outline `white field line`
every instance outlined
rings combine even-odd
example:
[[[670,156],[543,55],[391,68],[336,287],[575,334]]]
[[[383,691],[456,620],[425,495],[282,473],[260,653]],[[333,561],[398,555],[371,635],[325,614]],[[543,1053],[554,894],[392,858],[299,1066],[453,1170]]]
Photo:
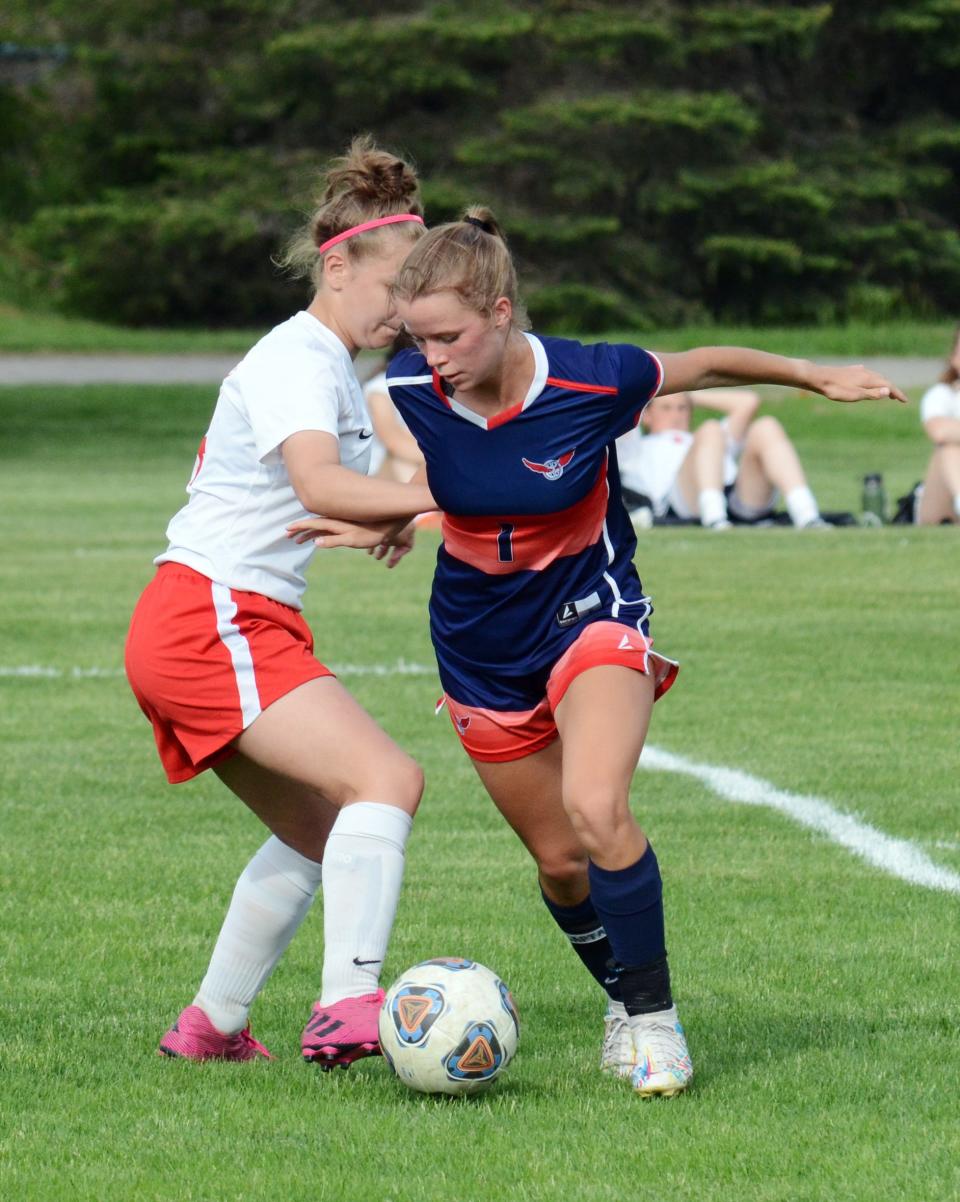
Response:
[[[746,772],[721,766],[695,762],[653,746],[646,746],[641,756],[640,767],[650,770],[671,772],[694,777],[723,799],[734,803],[771,808],[785,815],[801,825],[820,833],[857,856],[887,873],[915,885],[960,894],[960,874],[936,864],[914,842],[888,835],[851,815],[839,811],[822,798],[791,793]]]
[[[67,668],[43,665],[23,665],[9,666],[0,665],[0,678],[84,679],[93,678],[123,678],[125,674],[122,668],[83,667],[75,666]],[[332,664],[328,665],[336,675],[385,677],[400,676],[436,676],[436,666],[407,661],[401,658],[390,664]]]

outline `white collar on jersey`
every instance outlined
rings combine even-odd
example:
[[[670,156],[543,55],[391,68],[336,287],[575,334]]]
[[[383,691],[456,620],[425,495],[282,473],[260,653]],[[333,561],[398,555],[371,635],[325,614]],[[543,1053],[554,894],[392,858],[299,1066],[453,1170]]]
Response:
[[[526,410],[539,396],[545,387],[549,372],[549,366],[546,351],[539,339],[529,332],[523,332],[533,352],[535,364],[534,375],[523,402],[519,407],[519,411]],[[449,397],[444,397],[451,410],[475,425],[485,429],[489,428],[488,419]],[[388,386],[401,386],[433,384],[433,373],[419,376],[387,377]],[[490,420],[497,426],[503,419],[501,413]],[[512,409],[504,412],[512,413]]]
[[[534,374],[526,395],[522,403],[519,407],[519,411],[526,410],[541,394],[546,384],[549,368],[546,351],[539,339],[531,333],[524,331],[524,335],[530,346],[534,356]],[[495,426],[503,420],[503,414],[499,414],[489,419],[464,406],[451,398],[447,398],[447,402],[452,410],[473,424],[485,429],[490,428],[490,421]],[[512,413],[512,409],[504,412]]]

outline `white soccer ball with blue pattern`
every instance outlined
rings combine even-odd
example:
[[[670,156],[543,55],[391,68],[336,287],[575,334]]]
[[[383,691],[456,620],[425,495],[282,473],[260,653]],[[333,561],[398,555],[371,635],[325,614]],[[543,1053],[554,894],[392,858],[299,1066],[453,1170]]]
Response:
[[[418,963],[400,976],[387,993],[378,1024],[382,1052],[402,1083],[422,1093],[459,1095],[474,1094],[487,1088],[502,1074],[516,1052],[519,1036],[519,1016],[509,988],[493,971],[475,961],[459,958],[438,958]]]

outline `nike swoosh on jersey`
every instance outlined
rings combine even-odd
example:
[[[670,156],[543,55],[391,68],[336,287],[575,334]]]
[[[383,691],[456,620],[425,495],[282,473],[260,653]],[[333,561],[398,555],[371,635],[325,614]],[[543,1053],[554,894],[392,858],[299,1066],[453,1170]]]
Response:
[[[365,440],[371,438],[373,435],[373,430],[360,430],[358,436],[361,440]]]

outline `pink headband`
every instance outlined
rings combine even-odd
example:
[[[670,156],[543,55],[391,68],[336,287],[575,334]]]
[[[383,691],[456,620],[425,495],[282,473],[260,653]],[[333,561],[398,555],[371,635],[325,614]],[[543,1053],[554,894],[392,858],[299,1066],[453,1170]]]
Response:
[[[387,216],[368,221],[348,229],[320,244],[317,253],[322,254],[330,248],[346,239],[375,228],[395,223],[413,221],[423,225],[423,217],[410,213]]]

